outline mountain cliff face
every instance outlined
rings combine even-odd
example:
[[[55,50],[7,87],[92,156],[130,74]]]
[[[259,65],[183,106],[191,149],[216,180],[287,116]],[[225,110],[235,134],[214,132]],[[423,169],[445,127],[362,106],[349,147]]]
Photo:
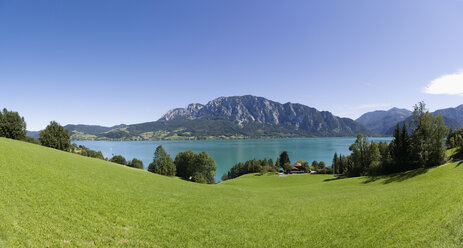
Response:
[[[367,135],[374,135],[367,128],[351,119],[337,117],[326,111],[322,111],[300,104],[287,103],[283,104],[260,97],[247,95],[245,96],[221,97],[213,100],[204,105],[196,103],[190,104],[186,107],[170,110],[157,121],[128,125],[121,125],[109,127],[86,125],[66,125],[65,128],[70,131],[72,139],[85,140],[152,140],[219,139],[254,138],[318,137],[355,136],[359,133]]]
[[[194,104],[190,104],[185,108],[177,108],[169,111],[163,115],[160,119],[165,121],[174,120],[197,119],[199,111],[204,107],[204,105],[197,103],[192,103]]]
[[[389,131],[391,127],[395,127],[398,122],[401,122],[411,116],[412,112],[410,110],[404,109],[393,108],[386,111],[380,110],[366,113],[359,117],[356,121],[365,126],[375,133],[382,135],[390,135]]]
[[[319,111],[313,108],[300,104],[287,103],[283,104],[260,97],[247,95],[245,96],[221,97],[213,100],[205,105],[197,104],[191,104],[184,108],[180,108],[169,111],[158,120],[161,121],[186,120],[204,119],[211,120],[223,119],[233,121],[242,126],[244,126],[254,122],[284,127],[302,131],[310,136],[354,136],[358,133],[371,134],[369,130],[360,124],[350,119],[337,117],[326,111]]]

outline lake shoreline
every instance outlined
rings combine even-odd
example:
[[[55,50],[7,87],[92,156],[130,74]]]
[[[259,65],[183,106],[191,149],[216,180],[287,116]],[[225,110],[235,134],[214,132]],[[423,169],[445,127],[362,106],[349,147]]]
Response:
[[[334,153],[346,155],[350,154],[349,147],[355,141],[355,137],[313,137],[311,138],[284,138],[262,139],[208,140],[175,140],[139,141],[118,141],[96,140],[91,141],[71,140],[78,145],[83,145],[93,150],[102,152],[104,156],[110,158],[115,155],[121,155],[128,159],[136,158],[142,160],[146,170],[153,159],[154,153],[157,146],[162,145],[168,154],[174,159],[177,154],[191,149],[194,153],[205,152],[209,154],[215,161],[217,165],[216,177],[216,181],[220,181],[222,175],[238,162],[244,162],[251,159],[258,159],[271,158],[275,161],[282,151],[287,150],[292,163],[299,160],[303,160],[311,162],[315,160],[320,161],[324,161],[327,165],[331,164]],[[393,137],[373,137],[369,140],[390,142]]]

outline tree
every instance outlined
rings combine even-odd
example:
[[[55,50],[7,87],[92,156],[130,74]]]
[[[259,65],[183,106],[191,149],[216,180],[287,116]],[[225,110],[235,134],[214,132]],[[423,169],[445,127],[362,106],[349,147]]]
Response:
[[[132,161],[129,161],[128,164],[129,167],[140,169],[144,169],[144,166],[142,161],[135,158],[133,158]]]
[[[368,154],[367,152],[368,161],[367,174],[371,176],[379,175],[382,173],[381,154],[380,152],[378,143],[372,141],[368,148]]]
[[[349,149],[352,153],[350,156],[352,161],[351,165],[348,169],[348,175],[351,176],[360,176],[369,167],[371,161],[370,160],[368,155],[369,149],[369,143],[367,137],[363,136],[363,134],[358,134],[357,138],[354,144],[352,144],[349,148]]]
[[[455,148],[459,146],[457,141],[463,137],[463,128],[458,128],[460,129],[450,130],[448,135],[447,138],[446,145],[448,149]]]
[[[284,173],[288,174],[291,173],[291,168],[292,168],[291,164],[287,163],[283,164],[282,166]]]
[[[398,172],[408,170],[413,168],[413,166],[410,159],[411,155],[410,153],[411,149],[410,139],[407,128],[406,124],[404,123],[401,130],[398,123],[396,127],[394,133],[394,140],[390,143],[389,148],[391,156],[391,166],[385,168],[385,172],[388,173]]]
[[[378,144],[378,148],[380,153],[381,159],[381,173],[389,173],[393,163],[390,152],[390,148],[387,142],[379,142]]]
[[[339,154],[338,164],[339,174],[346,174],[348,172],[348,168],[352,167],[352,162],[350,158],[350,156],[340,155]]]
[[[176,167],[176,174],[177,176],[182,178],[187,179],[192,176],[193,172],[193,168],[192,164],[195,158],[195,154],[191,151],[187,151],[178,153],[175,159],[174,163]]]
[[[338,170],[338,157],[337,152],[335,152],[333,157],[332,162],[333,174],[335,174],[339,173]]]
[[[191,151],[187,151],[185,152],[181,152],[176,156],[175,161],[176,171],[176,175],[185,179],[200,183],[215,183],[215,172],[217,167],[213,158],[208,155],[207,153],[203,152],[196,154]]]
[[[127,162],[125,158],[121,155],[117,155],[113,156],[110,160],[110,162],[118,163],[119,164],[123,165],[127,165]]]
[[[283,151],[280,155],[279,159],[280,165],[283,169],[284,172],[288,174],[291,170],[291,166],[289,156],[287,152],[288,151]]]
[[[268,161],[268,163],[270,167],[274,167],[274,163],[272,158],[271,157]]]
[[[68,130],[64,129],[61,125],[54,121],[51,121],[49,125],[43,130],[40,133],[40,137],[39,139],[41,144],[45,146],[60,150],[67,151],[70,149],[70,136]]]
[[[301,168],[307,173],[308,172],[310,172],[310,167],[308,162],[303,160],[299,160],[296,162],[301,164]]]
[[[22,117],[16,112],[8,111],[5,107],[1,113],[0,111],[0,137],[4,137],[12,139],[22,140],[25,139],[26,135],[26,124],[23,117]]]
[[[148,171],[159,174],[169,176],[174,176],[176,173],[176,167],[173,160],[172,159],[169,154],[165,151],[161,145],[156,148],[154,155],[153,162],[149,165],[148,170]]]
[[[441,116],[434,116],[427,110],[424,102],[419,102],[414,108],[413,116],[411,124],[414,130],[411,136],[411,140],[412,148],[411,153],[413,161],[413,167],[416,168],[423,167],[427,168],[438,165],[444,162],[445,156],[445,141],[448,131]]]
[[[206,183],[210,184],[215,183],[215,172],[217,168],[216,164],[214,160],[211,156],[204,152],[200,152],[202,153],[197,154],[194,163],[193,181],[195,182],[202,183]],[[204,181],[201,180],[204,179]]]
[[[454,139],[454,146],[457,150],[457,154],[459,154],[463,153],[463,136],[461,135],[457,135]]]
[[[280,160],[280,158],[277,158],[275,164],[275,168],[277,172],[279,172],[281,167]]]
[[[287,152],[288,151],[284,151],[280,154],[279,161],[281,166],[283,166],[285,164],[290,164],[290,161],[289,156]]]

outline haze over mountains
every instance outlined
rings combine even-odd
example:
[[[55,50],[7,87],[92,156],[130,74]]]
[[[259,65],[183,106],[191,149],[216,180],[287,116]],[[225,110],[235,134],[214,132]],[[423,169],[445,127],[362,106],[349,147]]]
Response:
[[[246,95],[244,96],[220,97],[205,104],[193,103],[183,108],[172,109],[166,113],[157,121],[128,125],[121,124],[111,127],[106,127],[94,125],[66,125],[65,128],[70,131],[73,139],[129,140],[157,140],[164,139],[168,140],[185,139],[222,139],[245,138],[315,137],[356,136],[359,132],[371,136],[391,136],[397,123],[410,122],[412,111],[405,109],[393,108],[387,111],[381,110],[366,113],[356,120],[338,117],[327,111],[321,111],[298,103],[287,103],[283,104],[260,97]],[[453,129],[463,127],[463,104],[455,108],[444,109],[433,112],[443,116],[447,126]],[[30,137],[38,137],[38,132],[27,132]]]

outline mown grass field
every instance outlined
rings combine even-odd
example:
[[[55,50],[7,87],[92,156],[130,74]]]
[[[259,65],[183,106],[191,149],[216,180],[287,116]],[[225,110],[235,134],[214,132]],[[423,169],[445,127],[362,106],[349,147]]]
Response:
[[[381,178],[358,178],[335,180],[330,175],[298,175],[281,178],[273,175],[248,175],[216,185],[203,185],[161,176],[96,159],[59,151],[27,143],[0,138],[0,247],[30,246],[35,247],[73,247],[77,246],[118,247],[463,247],[463,166],[455,163],[427,171],[419,170]]]

